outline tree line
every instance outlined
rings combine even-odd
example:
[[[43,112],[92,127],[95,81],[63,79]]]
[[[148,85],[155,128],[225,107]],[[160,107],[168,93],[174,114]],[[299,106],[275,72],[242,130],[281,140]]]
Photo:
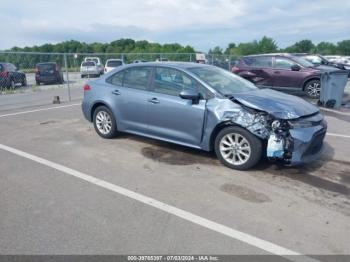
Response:
[[[177,43],[166,44],[152,43],[145,40],[137,41],[130,39],[120,39],[109,43],[90,43],[90,44],[73,40],[54,44],[46,44],[38,46],[19,48],[21,47],[14,47],[6,51],[42,52],[53,53],[195,53],[199,51],[190,45],[184,46]],[[210,49],[208,53],[210,54],[239,56],[252,54],[278,52],[303,53],[318,53],[324,55],[350,55],[350,39],[341,41],[337,43],[327,42],[325,41],[315,44],[309,39],[305,39],[297,42],[285,48],[279,48],[275,40],[269,37],[265,36],[258,40],[241,43],[229,43],[225,49],[218,46]]]
[[[184,46],[177,43],[166,44],[152,43],[144,40],[140,41],[136,41],[132,39],[120,39],[109,43],[86,43],[73,40],[54,44],[46,44],[38,46],[27,47],[21,48],[17,46],[5,51],[22,52],[35,52],[50,53],[52,54],[31,55],[15,54],[0,54],[0,61],[13,63],[18,67],[22,69],[30,69],[35,67],[36,63],[49,61],[56,62],[61,66],[65,65],[64,56],[51,53],[75,53],[79,54],[84,53],[100,53],[105,55],[99,55],[103,63],[109,58],[123,58],[127,64],[137,59],[142,59],[148,61],[153,61],[158,58],[166,58],[171,61],[194,61],[194,53],[200,52],[190,45]],[[337,43],[325,42],[314,44],[311,40],[305,39],[297,42],[292,45],[285,48],[279,48],[275,40],[264,35],[261,39],[243,43],[229,43],[225,49],[217,46],[209,50],[209,54],[214,55],[206,57],[214,64],[227,69],[231,63],[240,56],[253,54],[279,52],[302,53],[316,53],[324,55],[350,55],[350,40],[344,40]],[[70,68],[78,68],[84,58],[84,54],[77,57],[70,55],[67,60],[67,66]],[[127,54],[123,56],[112,55],[112,53]],[[231,57],[230,62],[226,59],[229,54]]]
[[[323,55],[343,55],[350,56],[350,39],[341,41],[337,43],[328,42],[324,41],[317,44],[314,44],[311,40],[307,39],[302,40],[295,43],[285,48],[279,48],[275,40],[264,35],[260,40],[254,40],[254,41],[236,44],[237,43],[229,43],[225,50],[221,48],[222,47],[217,46],[209,50],[209,54],[224,55],[229,55],[238,56],[254,54],[265,53],[281,52],[294,53],[315,53]]]

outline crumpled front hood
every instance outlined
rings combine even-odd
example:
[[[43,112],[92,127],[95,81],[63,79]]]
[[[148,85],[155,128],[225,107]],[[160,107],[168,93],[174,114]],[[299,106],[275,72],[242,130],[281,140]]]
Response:
[[[258,89],[258,90],[242,93],[234,94],[234,98],[239,102],[244,105],[251,108],[266,112],[270,114],[279,119],[295,119],[304,116],[310,115],[318,112],[320,110],[310,103],[298,97],[291,95],[286,94],[276,91],[269,89]]]

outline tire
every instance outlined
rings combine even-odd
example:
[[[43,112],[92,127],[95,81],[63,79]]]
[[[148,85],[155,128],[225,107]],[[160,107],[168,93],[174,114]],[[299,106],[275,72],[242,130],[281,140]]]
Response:
[[[309,98],[316,99],[320,97],[321,84],[320,80],[314,79],[316,80],[313,80],[306,82],[304,86],[304,90],[306,94]]]
[[[230,126],[221,130],[218,134],[215,139],[215,152],[217,156],[221,163],[230,168],[238,170],[245,170],[249,169],[253,167],[258,163],[262,156],[262,141],[248,131],[240,127],[236,126]],[[235,139],[237,141],[235,144]],[[225,152],[227,153],[225,157]]]
[[[13,90],[15,89],[15,80],[11,78],[9,81],[8,87]]]
[[[27,86],[27,82],[26,77],[24,77],[21,84],[22,87],[26,87]]]
[[[112,112],[105,106],[100,106],[95,109],[95,110],[93,114],[93,122],[95,130],[99,136],[106,139],[110,139],[116,136],[117,134],[117,128],[115,118]]]

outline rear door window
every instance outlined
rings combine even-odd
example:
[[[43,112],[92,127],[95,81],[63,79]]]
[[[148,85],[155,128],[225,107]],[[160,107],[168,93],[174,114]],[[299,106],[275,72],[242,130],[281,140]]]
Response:
[[[264,68],[271,68],[272,66],[272,57],[262,56],[260,57],[248,57],[244,58],[244,62],[249,66],[251,67]]]
[[[150,77],[152,70],[152,68],[148,67],[133,67],[135,68],[130,68],[126,70],[125,71],[124,77],[123,86],[137,89],[146,90],[149,82]]]

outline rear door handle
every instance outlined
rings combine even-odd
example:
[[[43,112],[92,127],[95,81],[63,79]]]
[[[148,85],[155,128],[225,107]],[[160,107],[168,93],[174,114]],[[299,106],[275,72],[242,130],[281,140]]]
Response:
[[[121,95],[120,91],[119,90],[115,90],[111,92],[113,93],[111,94],[117,95]]]
[[[158,104],[160,101],[156,98],[152,98],[147,101],[154,104]]]
[[[275,74],[280,74],[280,71],[274,71]]]

